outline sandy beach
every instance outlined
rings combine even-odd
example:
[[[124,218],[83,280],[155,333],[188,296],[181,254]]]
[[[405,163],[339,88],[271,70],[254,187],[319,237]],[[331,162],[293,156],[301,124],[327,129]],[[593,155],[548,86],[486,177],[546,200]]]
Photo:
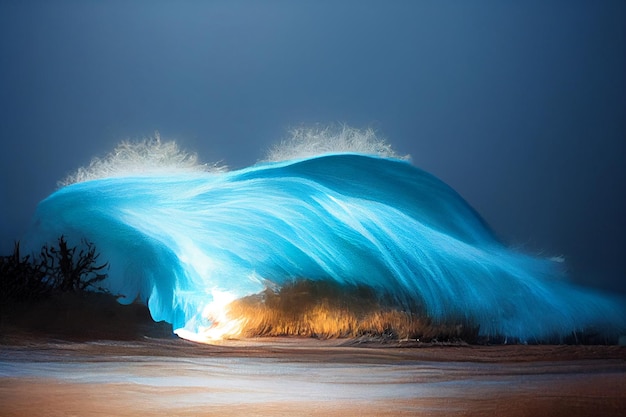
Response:
[[[386,344],[340,339],[322,341],[313,339],[269,338],[228,341],[215,345],[201,345],[174,338],[143,338],[135,340],[66,341],[19,335],[4,335],[0,349],[0,414],[4,416],[137,416],[232,416],[239,415],[384,416],[415,415],[438,416],[452,415],[475,416],[584,416],[589,415],[620,416],[626,408],[626,348],[617,346],[555,346],[547,345],[453,346],[400,343]]]

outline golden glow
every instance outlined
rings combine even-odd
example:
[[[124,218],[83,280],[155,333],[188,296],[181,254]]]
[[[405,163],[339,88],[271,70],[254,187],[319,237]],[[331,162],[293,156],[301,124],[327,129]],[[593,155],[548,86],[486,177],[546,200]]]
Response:
[[[230,293],[216,290],[212,291],[213,301],[204,307],[203,316],[212,323],[209,327],[199,326],[196,332],[188,330],[197,327],[191,323],[185,328],[174,330],[179,337],[200,343],[216,343],[221,340],[265,336],[290,336],[313,337],[322,339],[365,336],[380,337],[384,339],[453,340],[471,340],[476,337],[478,329],[465,323],[434,323],[424,315],[381,304],[374,291],[367,288],[343,288],[333,283],[302,280],[285,286],[277,290],[267,289],[259,294],[237,299]]]

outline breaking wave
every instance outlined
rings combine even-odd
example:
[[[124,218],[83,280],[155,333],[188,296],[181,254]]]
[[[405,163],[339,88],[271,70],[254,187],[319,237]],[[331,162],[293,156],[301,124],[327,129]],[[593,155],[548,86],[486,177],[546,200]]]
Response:
[[[159,137],[135,143],[123,143],[104,159],[97,159],[64,181],[65,185],[39,204],[27,242],[33,249],[64,234],[73,243],[85,238],[94,243],[111,268],[104,286],[126,304],[137,299],[147,304],[154,320],[171,322],[179,336],[198,341],[241,335],[250,319],[236,314],[232,303],[265,294],[263,308],[270,306],[271,294],[278,294],[282,288],[298,288],[299,282],[331,283],[333,287],[357,292],[367,288],[365,299],[441,323],[462,323],[475,328],[480,335],[512,337],[523,341],[542,341],[589,329],[612,333],[626,328],[623,302],[568,283],[560,262],[530,256],[502,245],[478,214],[449,186],[399,156],[370,130],[343,129],[297,129],[291,138],[271,150],[265,160],[247,168],[231,171],[217,165],[201,165],[195,155],[182,152],[174,142],[162,142]],[[328,312],[323,315],[328,322],[338,319]]]

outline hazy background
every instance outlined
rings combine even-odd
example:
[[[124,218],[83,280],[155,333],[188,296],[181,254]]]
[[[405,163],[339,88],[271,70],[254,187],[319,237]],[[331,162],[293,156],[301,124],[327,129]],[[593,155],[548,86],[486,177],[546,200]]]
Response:
[[[340,122],[359,128],[373,127],[393,144],[398,152],[412,154],[414,164],[435,174],[459,191],[487,220],[504,241],[533,253],[565,256],[575,281],[626,294],[626,1],[493,1],[388,1],[122,2],[110,1],[0,2],[0,253],[6,254],[25,230],[38,201],[54,191],[57,181],[78,167],[111,150],[122,139],[146,137],[158,129],[164,139],[175,139],[206,162],[222,160],[234,169],[254,163],[272,143],[285,137],[287,128],[304,124]]]

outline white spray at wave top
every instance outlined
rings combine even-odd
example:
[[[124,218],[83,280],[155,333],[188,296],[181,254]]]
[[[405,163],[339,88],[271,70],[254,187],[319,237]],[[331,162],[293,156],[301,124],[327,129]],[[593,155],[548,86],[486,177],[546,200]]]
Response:
[[[156,132],[153,137],[134,142],[126,141],[121,142],[114,150],[102,158],[94,158],[87,167],[82,167],[59,182],[59,186],[63,186],[103,178],[158,174],[171,174],[189,172],[224,172],[227,168],[219,164],[201,164],[196,154],[186,152],[180,149],[175,141],[161,141],[160,133]]]
[[[201,163],[196,153],[190,153],[181,149],[175,141],[162,141],[159,132],[155,132],[154,136],[137,141],[124,141],[117,145],[114,150],[102,158],[94,157],[87,167],[81,167],[58,183],[60,187],[97,179],[128,176],[201,172],[219,173],[227,171],[227,166],[220,163]],[[394,151],[389,143],[377,136],[373,129],[360,130],[343,125],[339,127],[301,127],[290,130],[290,137],[271,147],[263,161],[268,162],[276,162],[334,153],[358,153],[396,159],[411,160],[409,155],[401,156]]]
[[[394,151],[389,143],[377,136],[373,129],[361,130],[343,125],[339,128],[335,127],[300,127],[290,131],[291,137],[270,148],[264,161],[274,162],[304,158],[326,154],[339,153],[356,153],[372,155],[388,158],[410,160],[410,155],[400,156]]]

